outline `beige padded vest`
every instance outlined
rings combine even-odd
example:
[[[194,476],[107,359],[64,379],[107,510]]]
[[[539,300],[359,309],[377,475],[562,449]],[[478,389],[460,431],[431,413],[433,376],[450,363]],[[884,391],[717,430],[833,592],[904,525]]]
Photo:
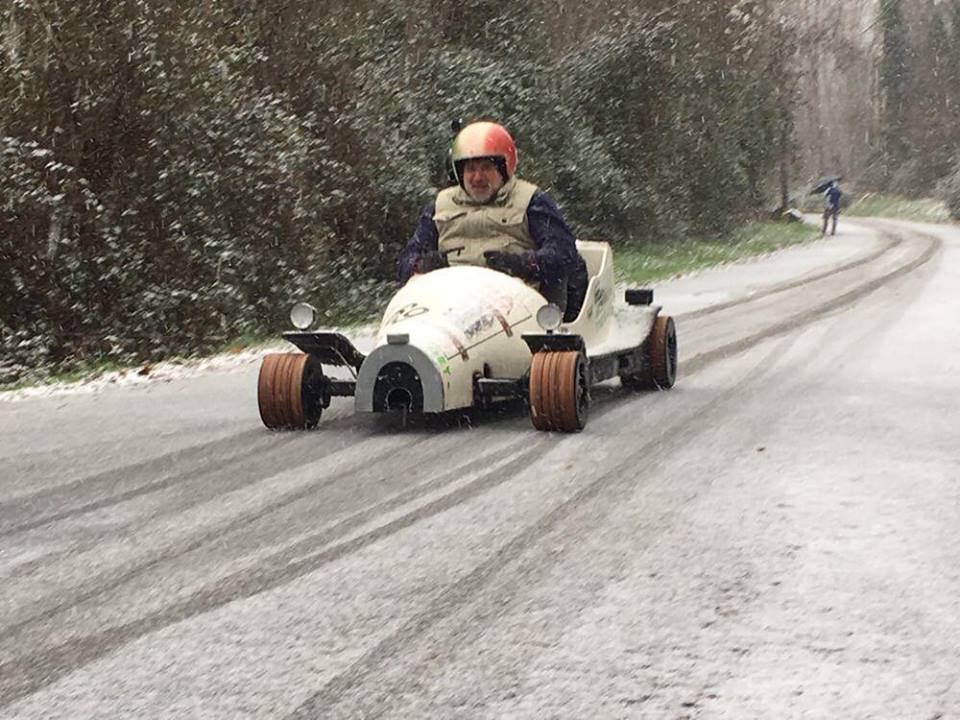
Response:
[[[526,218],[527,207],[538,188],[533,184],[513,177],[501,188],[491,202],[481,204],[471,198],[461,186],[444,189],[438,194],[433,218],[439,233],[439,251],[449,252],[448,259],[451,265],[466,264],[485,266],[484,251],[494,250],[518,253],[535,249],[535,244],[530,234]]]

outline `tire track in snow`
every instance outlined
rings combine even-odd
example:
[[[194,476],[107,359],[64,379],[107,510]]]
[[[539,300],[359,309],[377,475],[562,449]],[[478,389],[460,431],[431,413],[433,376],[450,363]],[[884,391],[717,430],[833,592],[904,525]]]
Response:
[[[748,372],[741,381],[721,391],[714,397],[659,428],[657,433],[628,452],[611,468],[601,473],[558,505],[553,506],[532,524],[508,541],[487,560],[474,568],[469,574],[439,591],[428,606],[370,649],[346,670],[335,677],[287,716],[285,720],[300,720],[330,715],[332,706],[343,700],[372,676],[424,636],[435,626],[475,600],[488,587],[498,581],[509,582],[500,576],[508,573],[518,575],[521,565],[536,565],[537,572],[543,572],[558,561],[562,552],[545,552],[534,562],[524,563],[521,557],[538,547],[548,537],[558,532],[581,512],[608,513],[616,507],[623,492],[636,492],[637,482],[631,473],[644,458],[655,457],[653,453],[670,454],[670,447],[685,445],[694,437],[710,429],[713,416],[724,409],[729,402],[742,402],[742,397],[749,387],[757,385],[774,364],[770,358],[782,355],[794,340],[789,337],[763,356],[753,372]],[[348,711],[346,716],[377,714],[389,700],[390,687],[382,690],[382,704]],[[602,504],[600,510],[592,506]]]
[[[400,657],[409,653],[411,646],[423,645],[430,631],[465,607],[475,603],[481,605],[467,620],[457,620],[457,627],[447,630],[460,647],[470,635],[480,635],[503,611],[503,600],[516,597],[559,562],[572,546],[550,544],[550,551],[542,548],[548,537],[569,535],[565,527],[577,517],[587,515],[589,527],[595,528],[618,507],[624,495],[638,491],[632,472],[644,458],[670,455],[670,447],[686,445],[694,437],[711,430],[715,415],[724,413],[730,403],[742,405],[766,391],[765,378],[778,373],[777,364],[800,338],[791,334],[775,345],[738,382],[722,391],[717,398],[697,412],[671,424],[661,435],[632,450],[619,462],[504,545],[493,558],[477,566],[469,575],[441,590],[423,612],[411,618],[287,716],[287,720],[327,716],[374,716],[396,706],[391,703],[411,676],[420,677],[417,669],[443,661],[432,648],[428,657],[415,658],[416,667],[398,671],[392,684],[385,669],[397,665]],[[890,321],[887,309],[874,312],[869,327],[859,325],[854,333],[845,333],[814,359],[820,366],[831,367],[837,362],[849,361],[851,347],[860,347]],[[664,512],[676,513],[699,493],[695,487]],[[887,283],[924,263],[912,262],[883,279]],[[777,387],[778,394],[788,396],[796,391],[789,379]],[[767,408],[771,418],[783,412],[774,402]],[[484,598],[485,589],[500,585],[502,590]],[[771,337],[784,334],[777,326],[771,329]],[[875,289],[870,282],[859,289],[865,292]],[[346,703],[342,713],[336,705]],[[810,322],[796,324],[798,330]],[[577,526],[578,536],[584,528]]]
[[[63,593],[58,591],[54,605],[38,611],[34,607],[30,615],[16,621],[0,630],[0,646],[35,626],[41,627],[52,618],[106,594],[156,568],[164,563],[172,561],[212,543],[216,543],[223,537],[246,528],[283,508],[293,505],[326,486],[355,476],[358,468],[352,465],[336,473],[311,481],[284,494],[268,504],[238,515],[196,535],[178,539],[175,543],[150,553],[127,567],[101,573],[85,580],[83,584],[71,590],[68,598],[62,599]],[[430,455],[421,452],[421,446],[429,442],[430,437],[423,437],[403,448],[410,456],[405,463],[399,462],[396,444],[391,444],[377,457],[363,458],[364,466],[369,473],[376,473],[387,467],[394,471],[412,468],[422,463]]]
[[[296,559],[288,566],[272,574],[266,566],[229,577],[226,582],[206,589],[186,602],[176,604],[142,619],[26,656],[0,666],[3,705],[49,684],[65,674],[132,640],[171,624],[207,611],[238,598],[248,597],[282,584],[365,547],[419,521],[463,502],[511,478],[510,470],[515,466],[518,470],[539,453],[539,447],[545,440],[540,439],[509,463],[509,467],[484,476],[466,486],[361,536],[319,551],[305,558]],[[681,365],[687,373],[694,372],[721,358],[746,348],[758,340],[780,334],[815,320],[825,312],[844,306],[891,280],[921,265],[932,257],[937,247],[934,243],[918,258],[904,266],[811,310],[744,339],[695,356]],[[566,505],[553,511],[529,531],[509,545],[499,564],[479,566],[464,587],[480,586],[506,562],[515,557],[573,511],[572,506]],[[596,496],[603,487],[598,480],[577,496],[582,502]],[[379,513],[376,507],[365,511],[366,519]],[[425,620],[422,616],[415,626],[408,624],[405,628],[417,627]],[[470,593],[458,592],[458,596],[468,597]],[[623,469],[619,466],[606,477]],[[329,540],[315,539],[320,545]],[[256,513],[261,516],[273,508]]]
[[[89,663],[125,644],[170,625],[280,586],[371,545],[424,519],[438,514],[511,479],[540,455],[549,436],[541,436],[532,443],[525,437],[510,443],[510,448],[523,447],[493,470],[488,456],[471,461],[470,465],[480,473],[477,478],[440,497],[355,537],[348,537],[358,522],[381,516],[383,512],[437,489],[433,485],[454,482],[467,468],[457,468],[445,474],[443,481],[420,488],[411,496],[393,499],[382,505],[363,511],[331,528],[267,558],[252,568],[233,573],[202,589],[187,599],[128,623],[14,658],[0,665],[0,708],[5,706],[50,684],[81,666]],[[72,602],[21,623],[0,635],[0,643],[17,647],[23,644],[14,636],[76,605]],[[85,600],[91,599],[108,590],[99,586]],[[124,576],[114,586],[129,579]]]

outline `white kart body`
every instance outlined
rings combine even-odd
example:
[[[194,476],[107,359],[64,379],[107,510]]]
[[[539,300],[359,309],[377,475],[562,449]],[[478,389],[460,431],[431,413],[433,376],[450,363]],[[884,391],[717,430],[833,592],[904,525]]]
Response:
[[[390,369],[400,364],[413,369],[422,389],[422,412],[434,413],[475,405],[475,381],[479,378],[522,378],[531,366],[531,350],[522,338],[522,333],[544,333],[535,320],[537,311],[547,302],[542,295],[523,281],[485,267],[457,266],[413,276],[389,303],[376,336],[374,348],[364,359],[356,381],[355,403],[357,411],[372,412],[382,408],[383,385]],[[631,306],[629,326],[619,326],[614,310],[615,292],[612,253],[608,243],[577,241],[578,250],[586,262],[590,279],[583,305],[577,318],[557,331],[582,337],[588,357],[639,346],[649,333],[659,308],[655,306]]]

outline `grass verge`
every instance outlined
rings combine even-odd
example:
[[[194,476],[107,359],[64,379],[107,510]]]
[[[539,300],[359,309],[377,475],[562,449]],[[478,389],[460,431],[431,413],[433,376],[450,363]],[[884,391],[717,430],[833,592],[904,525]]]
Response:
[[[730,236],[722,239],[693,239],[683,238],[675,241],[653,244],[637,248],[629,247],[615,249],[615,264],[618,282],[643,284],[734,261],[743,258],[755,256],[811,241],[819,236],[817,228],[810,224],[779,222],[754,222],[742,226]]]
[[[137,368],[132,369],[120,361],[113,359],[105,359],[100,361],[82,363],[67,371],[51,373],[41,373],[25,376],[12,382],[0,383],[0,392],[13,391],[33,387],[39,387],[58,384],[69,384],[99,377],[110,372],[137,372]]]
[[[853,216],[867,216],[891,218],[924,222],[948,222],[952,220],[944,203],[933,199],[910,199],[898,196],[875,193],[867,193],[856,197],[850,206],[844,209],[843,213]]]

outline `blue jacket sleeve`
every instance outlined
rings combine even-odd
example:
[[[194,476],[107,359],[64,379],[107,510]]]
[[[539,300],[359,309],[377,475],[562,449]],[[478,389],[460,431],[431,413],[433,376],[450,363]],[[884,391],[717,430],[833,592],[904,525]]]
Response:
[[[438,231],[433,219],[436,204],[428,203],[421,212],[415,231],[405,247],[401,252],[397,260],[396,266],[398,278],[404,284],[415,271],[420,257],[424,252],[437,251],[438,247]]]
[[[536,247],[534,258],[537,269],[537,277],[542,280],[555,281],[568,276],[576,267],[577,252],[574,235],[554,201],[541,191],[536,191],[527,209],[528,226]]]

